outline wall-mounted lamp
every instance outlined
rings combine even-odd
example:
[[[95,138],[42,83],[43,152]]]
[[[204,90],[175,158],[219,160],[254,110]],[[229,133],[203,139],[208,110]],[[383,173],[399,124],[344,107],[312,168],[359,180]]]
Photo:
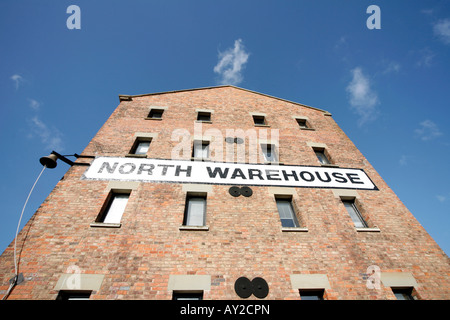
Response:
[[[17,239],[22,218],[27,204],[32,192],[40,177],[46,168],[52,169],[56,167],[58,159],[72,166],[76,163],[66,158],[66,156],[73,156],[77,158],[81,157],[84,158],[94,158],[94,156],[81,156],[77,154],[69,155],[61,155],[53,150],[50,155],[43,157],[39,160],[43,167],[42,170],[33,185],[29,193],[22,210],[17,227],[16,234],[14,240],[14,257],[15,273],[14,277],[10,279],[10,285],[2,299],[2,300],[6,300],[13,288],[18,284],[24,281],[23,273],[19,273],[19,263],[17,257]],[[91,165],[88,163],[78,163],[81,165]]]
[[[66,158],[66,156],[73,156],[77,158],[80,157],[78,154],[68,155],[61,155],[58,153],[54,151],[52,151],[50,155],[43,157],[41,157],[39,161],[44,166],[51,169],[56,167],[57,165],[57,160],[59,159],[68,164],[71,166],[74,165],[74,162]]]

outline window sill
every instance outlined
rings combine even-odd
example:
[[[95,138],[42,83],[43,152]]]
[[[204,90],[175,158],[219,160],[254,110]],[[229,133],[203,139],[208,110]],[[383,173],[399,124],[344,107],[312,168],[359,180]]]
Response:
[[[203,120],[205,121],[201,120],[195,120],[196,123],[207,123],[212,124],[212,121]]]
[[[365,227],[367,228],[356,228],[356,231],[359,232],[381,232],[381,230],[377,227],[369,228]]]
[[[207,157],[209,158],[194,157],[191,157],[191,161],[211,161],[211,158]]]
[[[308,228],[304,227],[282,227],[281,230],[283,232],[308,232]]]
[[[140,158],[147,158],[147,155],[145,154],[129,154],[125,155],[125,157],[129,157]]]
[[[255,127],[270,127],[270,125],[264,124],[254,124]]]
[[[155,120],[160,121],[164,119],[160,118],[155,118],[147,117],[143,119],[148,120]]]
[[[273,161],[265,161],[264,164],[267,165],[284,165],[284,164],[283,162]]]
[[[109,223],[95,222],[90,224],[90,227],[94,227],[109,228],[119,228],[121,227],[121,223]]]
[[[299,128],[302,130],[310,131],[314,131],[317,129],[311,128]]]
[[[189,226],[183,225],[179,227],[180,232],[181,231],[209,231],[209,227],[207,226]]]
[[[339,168],[339,165],[331,164],[321,164],[322,167],[338,168]]]

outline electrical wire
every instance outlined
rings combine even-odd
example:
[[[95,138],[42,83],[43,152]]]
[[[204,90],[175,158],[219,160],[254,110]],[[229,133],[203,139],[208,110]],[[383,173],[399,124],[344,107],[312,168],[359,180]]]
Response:
[[[43,168],[40,173],[33,185],[29,193],[22,210],[17,227],[14,242],[14,257],[15,275],[5,295],[1,300],[5,300],[8,296],[15,285],[16,285],[18,277],[18,262],[16,256],[16,252],[17,238],[19,231],[20,226],[23,215],[24,212],[29,199],[39,179],[46,168],[44,164]]]

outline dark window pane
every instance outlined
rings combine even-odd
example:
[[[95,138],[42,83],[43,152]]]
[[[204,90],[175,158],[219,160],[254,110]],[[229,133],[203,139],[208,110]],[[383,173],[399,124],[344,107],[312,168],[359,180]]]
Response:
[[[263,116],[253,116],[254,124],[257,125],[265,125],[265,117]]]
[[[398,301],[399,300],[414,300],[413,296],[412,295],[412,288],[392,288],[392,290]]]
[[[197,118],[198,121],[211,121],[211,113],[203,112],[199,112]]]
[[[323,300],[324,289],[317,289],[312,290],[310,289],[302,290],[301,288],[300,293],[301,300]]]
[[[161,119],[162,117],[162,113],[163,115],[164,110],[158,109],[152,109],[150,112],[148,117],[151,118],[157,119]]]

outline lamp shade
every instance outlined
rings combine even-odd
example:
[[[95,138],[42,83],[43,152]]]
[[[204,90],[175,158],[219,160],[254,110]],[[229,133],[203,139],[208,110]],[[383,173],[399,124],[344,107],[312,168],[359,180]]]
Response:
[[[40,163],[48,168],[55,168],[57,165],[57,156],[54,154],[50,154],[49,156],[41,157],[40,159]]]

